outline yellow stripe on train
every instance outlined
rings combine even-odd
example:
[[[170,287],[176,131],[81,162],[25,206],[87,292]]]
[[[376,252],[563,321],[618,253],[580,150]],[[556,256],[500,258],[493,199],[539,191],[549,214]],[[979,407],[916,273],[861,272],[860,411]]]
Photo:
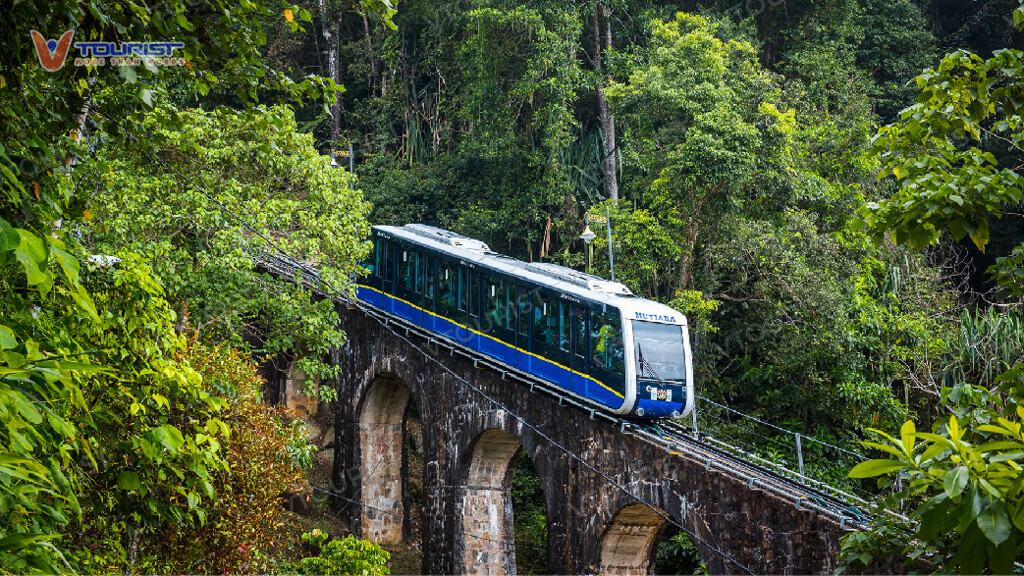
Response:
[[[386,293],[381,290],[368,286],[357,284],[358,287],[365,288],[404,303],[423,312],[450,322],[455,325],[474,333],[510,347],[517,351],[555,365],[585,379],[592,381],[611,392],[616,396],[624,399],[623,395],[608,386],[602,382],[588,375],[581,373],[570,368],[517,347],[487,334],[482,333],[448,318],[425,309],[392,294]]]

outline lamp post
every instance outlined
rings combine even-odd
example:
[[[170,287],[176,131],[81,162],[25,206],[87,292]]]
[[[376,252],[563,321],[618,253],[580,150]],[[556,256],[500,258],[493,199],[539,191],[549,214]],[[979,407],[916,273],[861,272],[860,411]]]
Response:
[[[589,228],[589,222],[602,223],[606,224],[608,244],[610,273],[612,282],[615,280],[614,271],[614,264],[612,248],[612,239],[610,225],[610,215],[607,205],[605,218],[588,214],[585,215],[585,229],[580,238],[586,242],[588,249],[588,270],[592,265],[592,254],[591,243],[594,238],[596,238],[596,234]]]
[[[589,228],[589,216],[585,228],[580,237],[586,243],[587,249],[587,268],[588,273],[592,267],[592,248],[591,243],[597,235]]]

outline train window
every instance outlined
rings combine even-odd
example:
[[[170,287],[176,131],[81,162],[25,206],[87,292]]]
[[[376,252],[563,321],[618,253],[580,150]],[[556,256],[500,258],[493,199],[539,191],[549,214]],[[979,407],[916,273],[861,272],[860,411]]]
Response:
[[[621,320],[617,313],[595,313],[591,323],[592,359],[592,365],[619,375],[624,375],[624,350],[622,337]]]
[[[437,282],[438,290],[438,303],[442,311],[446,311],[450,314],[455,310],[457,302],[457,288],[456,265],[448,261],[442,260],[438,266],[438,278]]]
[[[399,276],[399,282],[402,288],[408,291],[416,291],[418,275],[417,266],[417,255],[415,251],[411,250],[407,247],[401,246],[399,250],[398,272]]]
[[[587,329],[586,325],[588,309],[576,306],[574,310],[574,320],[575,352],[576,356],[585,357],[587,354],[587,347],[586,343]]]
[[[375,238],[371,243],[371,247],[369,251],[361,264],[361,266],[367,270],[369,276],[373,276],[376,275],[377,265],[377,258],[379,239]]]
[[[486,276],[484,282],[483,307],[483,317],[488,330],[492,327],[499,327],[504,328],[506,325],[506,306],[505,302],[506,298],[504,283],[498,279],[492,276]]]
[[[533,312],[534,324],[534,339],[548,346],[555,346],[558,338],[558,323],[559,317],[557,300],[553,297],[545,295],[538,294],[535,299]]]
[[[569,314],[569,303],[560,300],[556,303],[559,309],[558,318],[558,342],[559,348],[567,352],[570,350],[570,330],[571,322]]]
[[[511,330],[514,330],[514,305],[515,287],[510,282],[503,280],[501,286],[504,295],[502,296],[503,308],[504,328]]]
[[[428,302],[428,307],[434,296],[434,266],[435,258],[431,256],[424,256],[422,260],[423,264],[424,289],[423,293]]]
[[[685,357],[683,331],[681,326],[634,320],[632,324],[634,345],[634,354],[637,370],[637,378],[682,382],[685,381]]]

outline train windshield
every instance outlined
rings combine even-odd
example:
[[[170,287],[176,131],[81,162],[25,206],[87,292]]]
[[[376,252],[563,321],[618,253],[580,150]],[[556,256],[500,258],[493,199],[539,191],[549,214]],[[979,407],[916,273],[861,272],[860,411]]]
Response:
[[[636,364],[637,378],[656,380],[681,382],[685,381],[685,364],[682,326],[632,320],[634,347],[634,357]]]

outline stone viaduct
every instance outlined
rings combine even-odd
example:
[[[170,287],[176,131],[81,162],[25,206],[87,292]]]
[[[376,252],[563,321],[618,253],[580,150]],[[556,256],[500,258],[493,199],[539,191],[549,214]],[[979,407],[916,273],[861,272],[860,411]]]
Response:
[[[668,453],[664,447],[642,437],[621,432],[619,427],[514,380],[443,348],[433,351],[445,366],[502,405],[508,412],[455,378],[416,347],[427,349],[427,339],[411,334],[404,340],[361,311],[338,303],[339,317],[350,340],[332,359],[343,368],[337,383],[339,400],[334,412],[333,491],[362,505],[340,506],[360,536],[382,543],[395,543],[410,533],[409,457],[403,439],[408,403],[414,400],[422,422],[422,572],[426,574],[513,574],[516,568],[510,490],[515,460],[524,452],[533,461],[542,483],[548,516],[548,571],[552,574],[649,574],[657,544],[670,518],[700,539],[698,546],[711,574],[805,574],[834,572],[842,529],[832,518],[800,507],[708,466],[695,455]]]

